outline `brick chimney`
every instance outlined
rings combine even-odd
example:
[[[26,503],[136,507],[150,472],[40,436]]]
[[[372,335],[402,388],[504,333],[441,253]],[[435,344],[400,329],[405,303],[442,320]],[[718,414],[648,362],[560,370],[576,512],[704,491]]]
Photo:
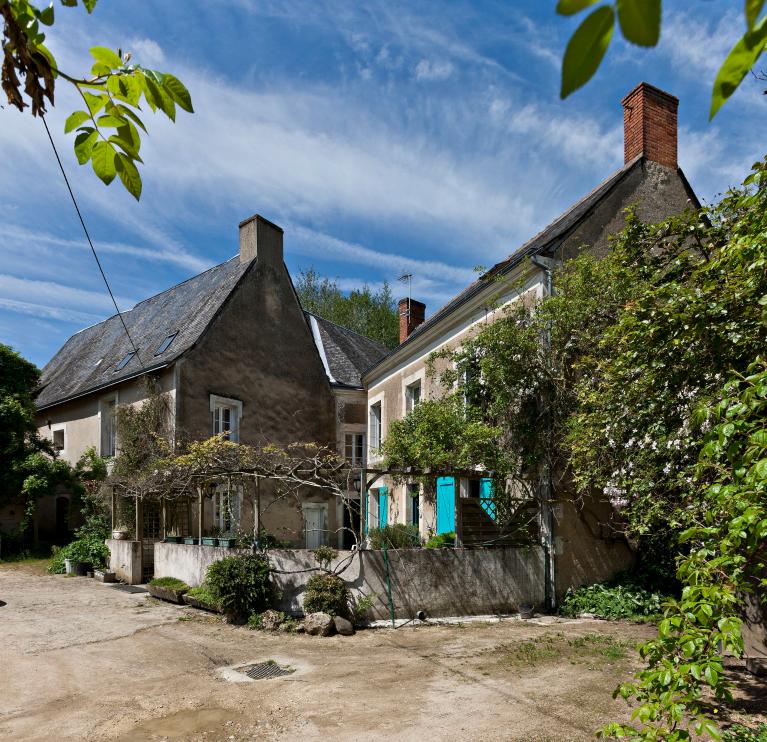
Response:
[[[415,329],[424,322],[426,305],[420,301],[404,298],[399,301],[400,333],[400,343],[404,342]]]
[[[649,84],[642,82],[621,100],[624,112],[624,162],[628,163],[640,154],[647,159],[668,167],[677,168],[677,110],[679,102],[677,98]]]
[[[283,262],[283,229],[259,215],[255,215],[239,223],[239,255],[241,263],[249,262],[258,256],[259,262],[267,264],[281,266]]]

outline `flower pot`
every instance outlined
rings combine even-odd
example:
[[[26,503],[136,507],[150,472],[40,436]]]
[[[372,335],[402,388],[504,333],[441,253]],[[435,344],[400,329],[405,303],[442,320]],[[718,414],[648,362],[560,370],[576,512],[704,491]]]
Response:
[[[112,538],[115,540],[128,540],[129,536],[129,532],[125,530],[114,530],[112,533]]]
[[[69,575],[70,574],[74,574],[74,569],[75,561],[68,558],[64,560],[65,574]]]
[[[147,587],[148,591],[153,597],[178,604],[183,604],[183,596],[189,588],[188,587],[180,588],[175,588],[153,585],[150,583]]]
[[[219,545],[218,544],[218,539],[215,537],[203,537],[202,540],[202,545],[213,546]]]
[[[165,543],[169,543],[178,544],[182,543],[183,538],[180,536],[166,536],[164,540]]]
[[[196,545],[198,544],[198,540],[197,538],[189,537],[184,537],[183,539],[183,543],[187,545]]]
[[[72,563],[73,573],[77,576],[86,577],[91,566],[83,562],[73,561]]]
[[[228,538],[218,538],[218,545],[223,547],[230,548],[234,548],[236,545],[237,538]]]

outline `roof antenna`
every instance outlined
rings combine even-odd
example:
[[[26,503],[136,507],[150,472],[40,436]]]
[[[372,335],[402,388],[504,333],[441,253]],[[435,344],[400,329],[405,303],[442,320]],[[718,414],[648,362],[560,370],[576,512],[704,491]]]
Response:
[[[406,280],[408,284],[408,303],[407,314],[408,326],[411,318],[411,303],[412,285],[412,281],[413,273],[403,273],[397,280],[404,283]]]

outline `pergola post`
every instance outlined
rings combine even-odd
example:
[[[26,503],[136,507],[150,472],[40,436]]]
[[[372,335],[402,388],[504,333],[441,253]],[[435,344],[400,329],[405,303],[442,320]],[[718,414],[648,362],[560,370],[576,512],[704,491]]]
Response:
[[[460,478],[454,478],[454,500],[455,522],[455,547],[462,547],[462,512],[460,492]]]
[[[116,527],[117,496],[116,495],[114,486],[110,486],[111,494],[111,529],[114,531]]]
[[[135,503],[135,540],[139,541],[143,541],[143,504],[141,499],[137,497]]]
[[[164,542],[167,535],[167,502],[166,498],[162,498],[161,503],[161,537]]]
[[[198,532],[199,544],[203,543],[202,542],[204,523],[204,500],[203,491],[202,487],[198,487]]]

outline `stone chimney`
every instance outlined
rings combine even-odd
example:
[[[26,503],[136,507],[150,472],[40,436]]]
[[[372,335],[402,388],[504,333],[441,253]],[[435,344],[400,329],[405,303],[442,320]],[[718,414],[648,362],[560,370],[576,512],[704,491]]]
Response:
[[[256,257],[264,264],[281,266],[283,262],[283,229],[259,215],[255,215],[239,223],[239,255],[241,263],[252,261]]]
[[[426,305],[420,301],[404,298],[399,301],[400,333],[400,343],[404,342],[415,329],[424,322]]]
[[[640,154],[647,159],[668,167],[677,168],[677,117],[678,99],[670,94],[648,84],[643,81],[621,101],[624,112],[624,162],[628,163]]]

